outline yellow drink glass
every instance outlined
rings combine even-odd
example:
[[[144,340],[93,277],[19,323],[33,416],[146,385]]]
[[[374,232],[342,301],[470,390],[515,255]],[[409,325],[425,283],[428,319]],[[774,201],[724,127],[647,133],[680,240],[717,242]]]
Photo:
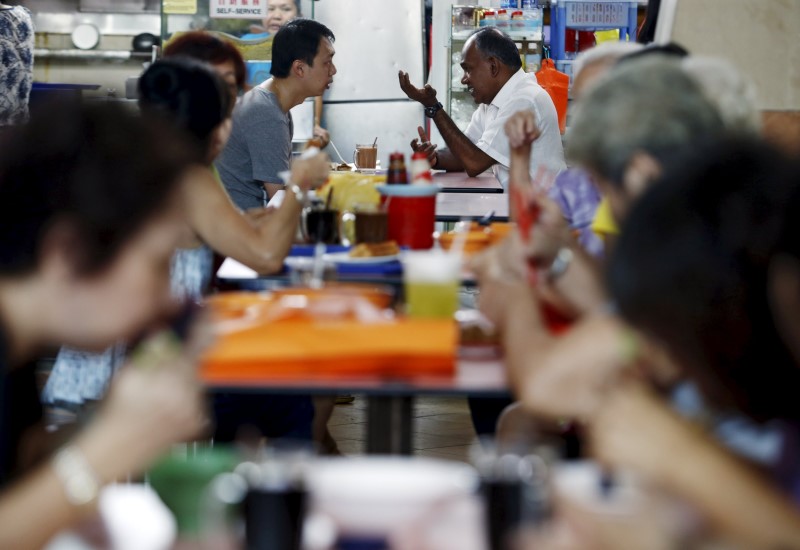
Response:
[[[452,318],[458,308],[458,292],[460,284],[460,272],[461,258],[438,250],[434,251],[407,252],[403,257],[404,273],[404,282],[406,302],[406,312],[410,317],[427,318]]]

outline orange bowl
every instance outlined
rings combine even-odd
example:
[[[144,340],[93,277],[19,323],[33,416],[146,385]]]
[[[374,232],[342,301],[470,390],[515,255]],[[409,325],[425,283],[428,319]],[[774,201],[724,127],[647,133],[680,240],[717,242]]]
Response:
[[[510,231],[515,230],[516,224],[509,222],[495,222],[485,229],[486,233],[488,234],[492,244],[495,244],[505,238],[509,233]]]
[[[466,234],[466,239],[464,243],[464,254],[469,255],[479,253],[491,244],[490,236],[483,231],[470,229]],[[451,231],[440,235],[439,240],[440,244],[445,250],[449,250],[452,246],[456,237],[456,233]]]
[[[228,320],[239,319],[244,317],[255,309],[259,309],[274,302],[274,297],[271,293],[239,291],[225,292],[207,297],[206,302],[210,307],[213,317],[217,320]]]
[[[296,287],[274,290],[273,295],[278,298],[286,296],[303,296],[310,300],[340,297],[347,298],[363,298],[378,309],[387,309],[392,305],[394,294],[391,287],[384,285],[376,285],[353,283],[344,283],[330,282],[320,289],[315,289],[304,287]]]

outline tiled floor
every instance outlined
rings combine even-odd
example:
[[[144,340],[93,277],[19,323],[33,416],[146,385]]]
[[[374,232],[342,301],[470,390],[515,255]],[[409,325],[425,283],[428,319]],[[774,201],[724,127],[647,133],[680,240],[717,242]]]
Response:
[[[470,447],[476,437],[465,398],[447,398],[423,397],[415,399],[414,412],[413,439],[414,455],[441,458],[467,462]],[[356,455],[364,452],[366,412],[367,400],[357,395],[354,403],[347,405],[336,405],[328,428],[344,455]]]

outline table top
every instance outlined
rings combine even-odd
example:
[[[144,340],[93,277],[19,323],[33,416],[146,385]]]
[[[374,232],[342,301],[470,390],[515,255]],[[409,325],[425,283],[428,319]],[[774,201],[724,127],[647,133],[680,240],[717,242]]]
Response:
[[[260,275],[252,269],[231,258],[226,258],[216,273],[217,282],[222,283],[223,288],[227,289],[226,285],[230,285],[236,289],[258,291],[267,290],[286,286],[291,283],[289,270],[285,269],[278,273],[266,275]],[[403,278],[402,273],[391,273],[387,274],[375,273],[346,273],[338,272],[335,280],[339,282],[389,285],[397,288],[403,286]],[[474,274],[464,270],[462,274],[461,283],[463,287],[468,288],[474,287],[477,283]]]
[[[454,374],[450,376],[418,376],[389,379],[375,376],[369,377],[355,377],[347,376],[308,378],[276,378],[265,375],[264,380],[250,381],[231,380],[227,382],[217,380],[209,388],[214,391],[234,393],[297,394],[343,394],[350,393],[383,396],[442,395],[482,397],[509,397],[507,377],[502,359],[473,359],[461,358],[457,360]]]
[[[453,222],[465,218],[477,219],[494,210],[493,221],[508,221],[509,217],[508,194],[490,193],[438,193],[436,204],[436,221],[445,222]]]
[[[438,172],[433,174],[433,182],[440,186],[441,192],[448,193],[486,193],[500,194],[504,193],[504,189],[497,179],[490,173],[485,173],[475,177],[470,177],[464,172]]]

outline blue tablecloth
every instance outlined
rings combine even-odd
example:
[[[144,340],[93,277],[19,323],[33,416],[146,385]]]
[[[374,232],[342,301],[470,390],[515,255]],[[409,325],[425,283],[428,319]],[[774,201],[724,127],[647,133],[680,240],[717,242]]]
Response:
[[[398,260],[376,263],[336,263],[337,274],[357,274],[396,275],[402,273],[402,265]],[[314,255],[314,251],[315,245],[293,245],[289,255],[291,257],[310,257]],[[338,245],[326,245],[326,253],[348,252],[350,247]],[[284,272],[289,272],[288,268],[284,265]]]

